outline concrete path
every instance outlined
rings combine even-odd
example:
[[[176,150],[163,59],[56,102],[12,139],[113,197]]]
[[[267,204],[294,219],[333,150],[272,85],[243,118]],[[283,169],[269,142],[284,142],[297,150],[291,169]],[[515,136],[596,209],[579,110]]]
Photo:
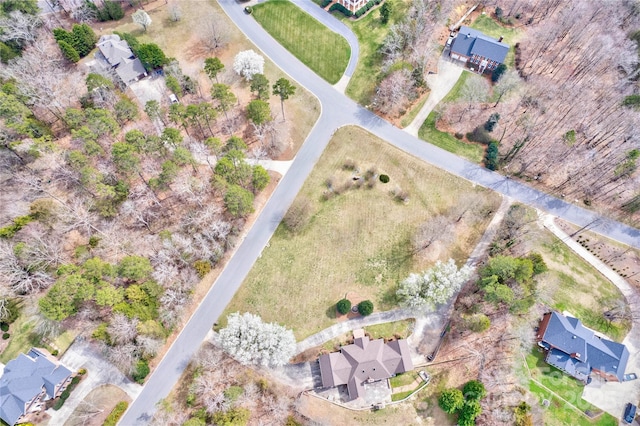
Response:
[[[633,312],[640,306],[640,295],[636,289],[607,265],[584,248],[555,224],[553,215],[539,213],[544,226],[578,255],[601,273],[619,289],[624,296],[632,312],[632,328],[623,341],[630,353],[630,357],[627,365],[626,372],[640,374],[640,317]],[[594,378],[590,384],[584,387],[582,398],[617,418],[621,418],[627,402],[637,403],[640,399],[640,379],[621,383],[615,382],[607,382]]]
[[[455,85],[464,69],[448,59],[445,52],[440,58],[438,64],[438,73],[428,75],[426,79],[428,85],[431,91],[427,100],[419,112],[414,119],[404,130],[411,135],[417,137],[420,128],[431,112],[436,106],[451,90]]]
[[[73,391],[62,407],[58,410],[48,409],[47,412],[51,418],[48,425],[63,425],[69,418],[75,409],[90,392],[102,385],[109,384],[117,386],[124,390],[134,401],[142,390],[142,386],[132,382],[128,379],[115,367],[92,349],[90,345],[86,342],[76,341],[72,345],[65,353],[61,359],[62,364],[74,371],[84,368],[87,370],[87,375],[78,385]]]
[[[260,165],[268,170],[276,171],[283,176],[286,174],[294,160],[285,161],[281,161],[265,159],[255,160],[257,159],[247,159],[246,162],[251,165]]]

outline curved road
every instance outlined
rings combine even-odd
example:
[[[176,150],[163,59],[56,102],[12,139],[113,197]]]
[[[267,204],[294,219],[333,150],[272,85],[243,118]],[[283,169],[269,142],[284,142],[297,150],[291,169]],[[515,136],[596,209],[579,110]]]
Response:
[[[119,424],[127,426],[147,423],[155,411],[157,402],[168,395],[216,320],[230,301],[270,238],[337,128],[347,125],[358,125],[402,150],[444,170],[561,218],[640,249],[640,231],[568,203],[476,165],[414,137],[388,123],[343,95],[307,68],[267,34],[253,18],[244,14],[242,6],[233,0],[219,0],[222,8],[251,41],[296,82],[316,95],[322,104],[321,116],[298,153],[289,170],[283,178],[226,267],[148,380],[143,390],[124,415]]]

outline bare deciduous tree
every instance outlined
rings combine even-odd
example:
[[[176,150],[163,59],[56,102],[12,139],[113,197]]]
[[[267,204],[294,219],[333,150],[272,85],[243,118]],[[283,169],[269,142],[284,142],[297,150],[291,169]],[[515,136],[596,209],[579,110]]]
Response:
[[[211,16],[207,16],[205,22],[199,26],[200,30],[200,39],[203,45],[210,52],[214,53],[224,48],[229,41],[229,31],[226,22],[221,18],[215,15]]]

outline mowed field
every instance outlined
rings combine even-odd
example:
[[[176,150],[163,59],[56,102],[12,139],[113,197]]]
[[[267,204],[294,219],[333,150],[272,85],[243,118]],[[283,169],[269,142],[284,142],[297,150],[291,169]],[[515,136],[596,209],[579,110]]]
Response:
[[[357,127],[345,127],[337,132],[298,195],[294,205],[306,203],[308,212],[304,226],[293,233],[282,223],[227,309],[227,314],[238,311],[259,314],[264,320],[278,322],[293,329],[299,340],[335,323],[335,302],[351,291],[361,298],[373,300],[376,312],[397,306],[395,296],[397,283],[411,272],[417,272],[432,266],[437,259],[446,260],[451,256],[460,264],[464,262],[482,234],[492,215],[488,214],[466,216],[453,227],[454,236],[449,244],[434,243],[427,251],[414,254],[411,242],[419,226],[438,214],[447,215],[453,206],[471,196],[481,203],[474,208],[485,212],[496,211],[500,201],[497,195],[421,162]],[[374,188],[354,188],[354,176],[364,176],[369,169],[390,176],[390,182],[385,184],[376,179]],[[327,180],[332,180],[334,194],[326,201],[323,196],[328,190]],[[409,195],[406,202],[396,200],[395,193],[404,191]],[[344,168],[349,163],[355,166],[355,170]]]
[[[341,77],[348,63],[350,55],[350,48],[346,40],[341,36],[333,32],[289,1],[275,0],[253,6],[252,16],[283,46],[312,70],[331,84],[335,84]]]

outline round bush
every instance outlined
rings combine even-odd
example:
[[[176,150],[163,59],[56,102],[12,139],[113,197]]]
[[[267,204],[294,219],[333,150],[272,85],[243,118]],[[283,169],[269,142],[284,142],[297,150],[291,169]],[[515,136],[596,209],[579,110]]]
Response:
[[[336,308],[339,313],[343,315],[348,313],[351,308],[351,303],[348,299],[344,298],[346,299],[342,299],[336,304]]]
[[[9,339],[10,335],[9,333],[3,333],[2,338],[4,340],[5,340]]]
[[[373,303],[369,300],[361,301],[358,305],[358,311],[362,316],[366,316],[370,315],[373,311],[374,305],[373,307]]]
[[[383,183],[388,183],[390,180],[389,176],[385,174],[381,174],[379,177],[379,180]]]
[[[0,323],[0,330],[4,332],[7,332],[9,329],[9,324],[2,322],[4,323]]]
[[[51,355],[56,356],[60,353],[59,352],[56,348],[56,350],[53,350],[51,353]]]

